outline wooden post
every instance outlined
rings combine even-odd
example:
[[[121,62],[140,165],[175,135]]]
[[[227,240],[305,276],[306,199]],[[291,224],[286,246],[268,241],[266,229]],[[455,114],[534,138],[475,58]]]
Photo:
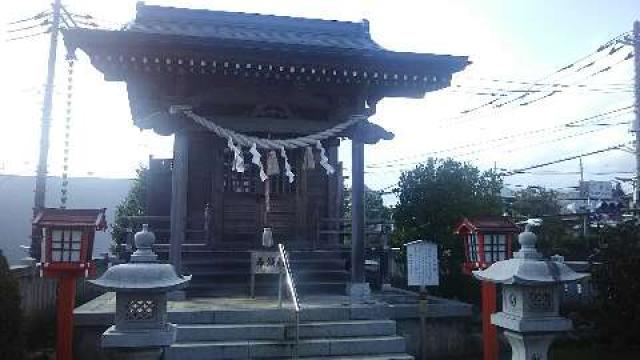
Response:
[[[364,211],[364,144],[357,134],[352,140],[352,210],[352,228],[351,249],[352,247],[351,262],[351,283],[365,283],[364,264],[365,260],[364,247],[364,220],[365,216]]]
[[[175,269],[178,274],[182,273],[181,263],[182,257],[182,248],[185,238],[187,215],[187,202],[188,158],[189,143],[186,131],[179,131],[175,133],[174,144],[174,154],[172,176],[172,196],[171,203],[170,226],[171,232],[169,257],[170,263],[174,265]]]
[[[425,285],[421,285],[419,289],[419,302],[420,324],[420,334],[421,338],[420,343],[420,358],[423,360],[427,360],[427,346],[426,342],[427,338],[426,321],[426,316],[428,304],[428,296]]]
[[[498,360],[498,351],[497,330],[495,326],[491,324],[491,314],[496,312],[496,287],[494,283],[482,281],[482,317],[483,339],[483,360]]]
[[[73,311],[75,303],[75,293],[76,277],[70,274],[61,274],[58,280],[57,309],[57,330],[56,339],[57,343],[56,352],[56,359],[63,360],[72,360],[73,324]]]

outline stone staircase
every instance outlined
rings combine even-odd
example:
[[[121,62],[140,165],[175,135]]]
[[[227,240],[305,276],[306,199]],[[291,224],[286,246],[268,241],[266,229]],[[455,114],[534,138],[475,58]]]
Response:
[[[183,252],[183,269],[185,273],[194,275],[187,289],[187,295],[191,297],[214,296],[245,296],[249,294],[251,256],[249,251],[211,250],[193,250]],[[349,277],[346,265],[349,252],[335,250],[319,250],[313,251],[298,250],[289,252],[291,264],[298,290],[301,296],[316,294],[344,294]],[[256,296],[277,296],[278,275],[257,275],[256,280]]]
[[[178,323],[177,342],[166,350],[165,360],[234,359],[280,359],[296,357],[303,359],[413,359],[406,351],[405,338],[396,335],[396,321],[377,318],[381,312],[364,308],[358,319],[353,319],[348,308],[329,308],[302,309],[299,342],[296,347],[295,334],[296,328],[292,318],[292,309],[247,310],[225,311],[209,316],[192,316]]]

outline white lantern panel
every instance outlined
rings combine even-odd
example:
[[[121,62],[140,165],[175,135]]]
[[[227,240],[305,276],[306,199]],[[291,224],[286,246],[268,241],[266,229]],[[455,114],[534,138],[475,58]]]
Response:
[[[468,235],[468,250],[470,262],[477,262],[478,260],[478,250],[477,235],[474,233],[472,233]]]
[[[82,230],[71,230],[53,229],[51,235],[52,245],[52,257],[51,261],[60,262],[79,262],[80,258],[82,243]]]

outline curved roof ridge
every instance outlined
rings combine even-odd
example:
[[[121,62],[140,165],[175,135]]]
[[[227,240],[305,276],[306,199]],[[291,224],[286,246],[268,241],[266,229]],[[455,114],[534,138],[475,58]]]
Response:
[[[135,23],[142,24],[150,22],[182,23],[189,22],[222,24],[235,27],[252,27],[261,28],[266,27],[271,28],[275,26],[283,29],[294,29],[300,31],[305,30],[314,33],[323,32],[348,35],[369,36],[369,22],[364,19],[360,22],[333,20],[276,15],[267,15],[254,13],[219,11],[220,10],[193,9],[147,5],[138,2]]]

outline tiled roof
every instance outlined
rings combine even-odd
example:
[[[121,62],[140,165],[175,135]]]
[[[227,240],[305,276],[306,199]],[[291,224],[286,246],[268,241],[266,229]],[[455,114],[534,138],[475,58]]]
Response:
[[[469,230],[476,231],[485,232],[489,231],[510,232],[519,232],[520,230],[518,227],[510,218],[506,217],[496,216],[498,217],[490,217],[481,217],[470,219],[464,219],[458,226],[456,232],[460,232],[461,228],[468,228]]]
[[[187,36],[213,39],[254,42],[269,44],[302,45],[346,49],[371,50],[383,50],[380,46],[373,41],[369,35],[368,22],[352,22],[299,18],[280,16],[175,8],[170,7],[150,6],[139,4],[135,20],[126,26],[125,31],[169,35]]]
[[[33,222],[34,225],[43,226],[57,225],[74,226],[95,226],[97,230],[103,230],[106,226],[105,209],[71,209],[45,208],[36,217]]]

